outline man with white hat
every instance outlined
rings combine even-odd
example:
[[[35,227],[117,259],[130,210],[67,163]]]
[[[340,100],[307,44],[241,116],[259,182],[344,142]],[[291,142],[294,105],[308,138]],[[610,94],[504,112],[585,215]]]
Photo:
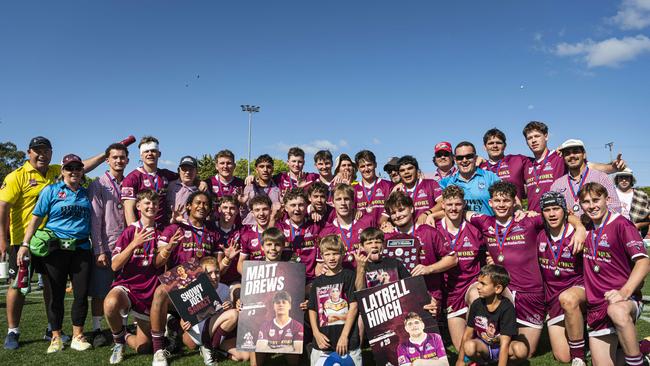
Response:
[[[621,212],[623,216],[631,220],[640,231],[646,232],[650,222],[650,201],[647,194],[643,190],[633,188],[636,182],[636,180],[631,169],[628,168],[613,175],[613,180],[619,200],[621,201],[622,208]]]
[[[581,140],[575,139],[569,139],[562,143],[559,150],[564,160],[568,173],[555,180],[549,190],[561,193],[565,198],[568,210],[580,216],[583,212],[579,204],[578,193],[584,184],[591,182],[596,182],[601,184],[607,189],[608,193],[607,204],[609,209],[615,212],[621,212],[621,204],[616,193],[615,187],[607,174],[595,169],[590,169],[586,160],[586,153],[584,144]]]

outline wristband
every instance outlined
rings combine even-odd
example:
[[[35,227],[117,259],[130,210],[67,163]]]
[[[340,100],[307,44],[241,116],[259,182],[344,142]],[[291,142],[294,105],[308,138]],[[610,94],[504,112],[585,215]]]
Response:
[[[23,242],[21,245],[21,247],[24,247],[29,248],[30,244],[26,242]]]
[[[225,256],[222,260],[222,264],[225,266],[229,266],[231,263],[230,259],[229,259],[226,257]]]

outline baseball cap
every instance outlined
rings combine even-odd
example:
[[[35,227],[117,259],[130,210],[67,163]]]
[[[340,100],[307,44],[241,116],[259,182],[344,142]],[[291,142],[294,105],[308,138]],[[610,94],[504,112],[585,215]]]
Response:
[[[397,163],[399,159],[398,157],[391,157],[384,166],[383,169],[386,173],[387,172],[390,170],[394,170],[398,168],[398,167]]]
[[[543,194],[540,200],[540,206],[542,210],[547,207],[556,206],[560,206],[564,210],[566,210],[566,201],[564,197],[560,192],[550,191]]]
[[[434,154],[440,151],[446,151],[451,153],[452,152],[452,148],[450,143],[445,141],[441,142],[440,142],[434,146]]]
[[[562,143],[559,149],[562,150],[572,147],[581,147],[584,151],[585,147],[585,146],[582,140],[576,139],[568,139]]]
[[[198,168],[198,164],[196,159],[194,157],[190,156],[186,156],[182,157],[179,163],[179,167],[185,165],[190,165],[196,168]]]
[[[62,167],[76,163],[81,164],[82,166],[84,165],[82,159],[78,156],[74,154],[69,154],[64,156],[61,163]]]
[[[46,147],[52,150],[52,146],[50,141],[46,138],[42,136],[36,136],[30,140],[29,147],[29,149],[31,149],[39,147]]]

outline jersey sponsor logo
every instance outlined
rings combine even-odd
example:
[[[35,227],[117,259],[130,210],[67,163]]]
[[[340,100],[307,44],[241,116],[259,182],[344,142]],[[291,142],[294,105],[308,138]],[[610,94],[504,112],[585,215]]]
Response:
[[[29,180],[29,184],[32,188],[33,187],[37,186],[38,183],[37,183],[36,179],[33,179],[33,178]]]
[[[426,192],[422,191],[420,193],[419,191],[417,198],[425,198],[427,197]]]
[[[67,195],[65,191],[62,191],[58,192],[58,198],[63,200],[64,199],[68,196]]]
[[[487,187],[486,186],[485,182],[482,181],[478,183],[478,188],[482,190],[483,190]]]
[[[292,332],[290,328],[288,329],[287,330],[285,336],[288,337],[292,337]]]
[[[186,238],[190,238],[192,235],[191,231],[189,231],[185,230],[184,233],[184,237]]]

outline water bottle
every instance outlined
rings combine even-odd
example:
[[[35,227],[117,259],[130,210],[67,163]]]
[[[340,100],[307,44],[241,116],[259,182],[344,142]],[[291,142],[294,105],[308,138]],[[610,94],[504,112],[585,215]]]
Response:
[[[23,259],[23,263],[19,268],[17,276],[16,287],[18,289],[20,289],[27,288],[29,284],[29,262],[30,258],[26,255]]]

